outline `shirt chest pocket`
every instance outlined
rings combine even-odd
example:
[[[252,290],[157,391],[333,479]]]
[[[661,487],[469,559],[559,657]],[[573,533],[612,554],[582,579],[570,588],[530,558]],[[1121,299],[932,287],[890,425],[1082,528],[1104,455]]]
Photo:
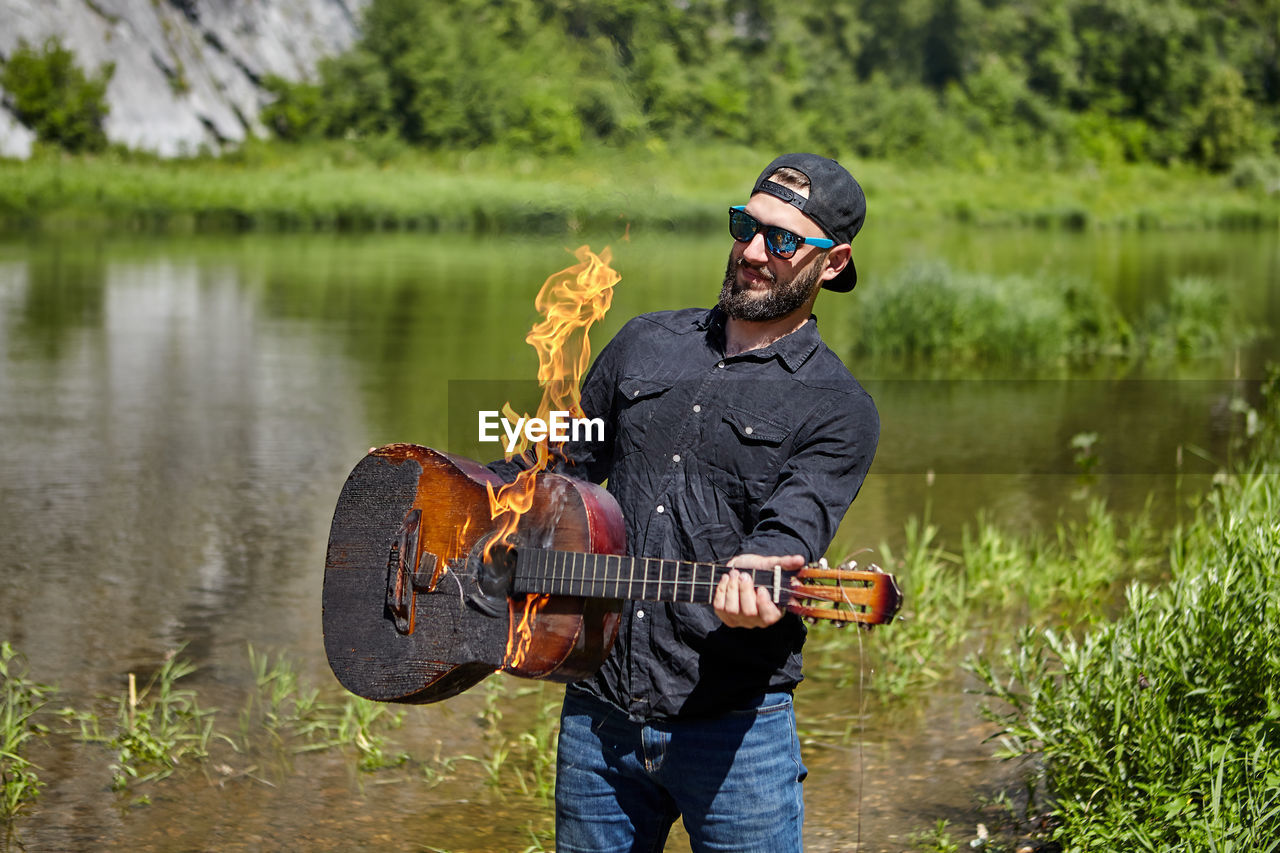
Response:
[[[775,412],[767,414],[731,405],[725,408],[719,421],[711,425],[706,460],[718,487],[734,498],[744,499],[748,503],[760,503],[772,493],[789,444],[788,438],[794,428]]]
[[[659,414],[665,404],[670,402],[670,392],[674,383],[667,379],[626,375],[617,385],[618,432],[619,450],[624,454],[642,450],[649,444],[653,434],[661,433]]]

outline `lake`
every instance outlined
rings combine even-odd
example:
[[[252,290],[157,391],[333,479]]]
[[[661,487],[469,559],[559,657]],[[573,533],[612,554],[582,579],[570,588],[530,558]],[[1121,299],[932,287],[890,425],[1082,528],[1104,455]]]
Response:
[[[9,238],[0,242],[0,634],[27,657],[32,678],[59,688],[49,708],[71,706],[110,716],[131,672],[144,679],[176,648],[199,668],[184,681],[231,731],[254,683],[248,648],[291,660],[303,680],[337,697],[320,640],[320,595],[329,522],[345,476],[370,446],[404,440],[474,456],[501,454],[470,431],[476,395],[530,384],[537,361],[523,337],[537,318],[532,299],[546,276],[573,263],[574,247],[610,245],[620,275],[611,311],[591,334],[597,348],[636,312],[713,303],[729,246],[728,237],[622,233],[602,237],[487,239],[456,235],[264,235],[167,238],[88,236]],[[1096,282],[1127,312],[1162,298],[1176,276],[1205,276],[1225,289],[1234,307],[1260,325],[1280,330],[1280,242],[1272,232],[1085,233],[886,226],[858,238],[859,289],[818,300],[819,328],[875,397],[882,419],[882,441],[873,470],[831,548],[833,558],[902,541],[905,520],[928,511],[946,543],[980,516],[1019,531],[1082,516],[1092,499],[1125,514],[1148,507],[1163,527],[1182,516],[1229,454],[1242,425],[1231,401],[1251,394],[1266,362],[1280,355],[1274,339],[1186,363],[1104,364],[1085,375],[1032,373],[997,367],[960,378],[933,370],[856,362],[847,332],[862,294],[907,265],[940,261],[957,270],[998,275],[1070,275]],[[122,793],[111,790],[111,750],[74,740],[60,721],[30,750],[46,788],[16,823],[10,843],[33,850],[350,849],[522,850],[548,825],[541,801],[485,784],[483,767],[494,725],[515,737],[558,697],[557,686],[504,678],[438,705],[409,708],[392,737],[415,761],[367,774],[341,749],[281,756],[216,741],[214,761]],[[911,705],[860,715],[861,694],[813,680],[797,696],[802,713],[856,728],[852,742],[815,735],[807,749],[807,844],[814,850],[902,850],[909,835],[947,817],[960,826],[1007,772],[980,741],[988,732],[955,679]],[[1093,432],[1094,473],[1084,478],[1071,439]],[[458,758],[438,778],[423,769],[432,755]]]

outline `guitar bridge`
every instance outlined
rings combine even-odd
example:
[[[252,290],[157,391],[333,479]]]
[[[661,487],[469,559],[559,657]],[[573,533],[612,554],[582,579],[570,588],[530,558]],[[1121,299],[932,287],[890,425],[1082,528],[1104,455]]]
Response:
[[[416,596],[419,591],[428,591],[434,586],[438,558],[433,552],[420,553],[418,547],[421,522],[421,509],[414,509],[407,515],[389,549],[386,601],[386,610],[399,633],[406,635],[413,633]]]

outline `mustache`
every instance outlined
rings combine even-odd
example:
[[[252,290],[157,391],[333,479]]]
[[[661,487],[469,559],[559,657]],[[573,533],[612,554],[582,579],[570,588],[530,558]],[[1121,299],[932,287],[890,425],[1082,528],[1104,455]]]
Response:
[[[756,267],[746,262],[744,258],[738,258],[734,265],[735,268],[750,267],[755,274],[765,278],[771,283],[776,283],[776,276],[774,272],[767,267]]]

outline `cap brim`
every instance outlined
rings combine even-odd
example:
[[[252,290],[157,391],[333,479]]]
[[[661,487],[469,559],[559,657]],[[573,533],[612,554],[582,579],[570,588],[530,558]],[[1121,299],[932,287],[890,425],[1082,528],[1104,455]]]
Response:
[[[823,288],[836,292],[849,292],[855,288],[857,281],[857,275],[855,265],[851,258],[844,270],[835,278],[822,284]]]

